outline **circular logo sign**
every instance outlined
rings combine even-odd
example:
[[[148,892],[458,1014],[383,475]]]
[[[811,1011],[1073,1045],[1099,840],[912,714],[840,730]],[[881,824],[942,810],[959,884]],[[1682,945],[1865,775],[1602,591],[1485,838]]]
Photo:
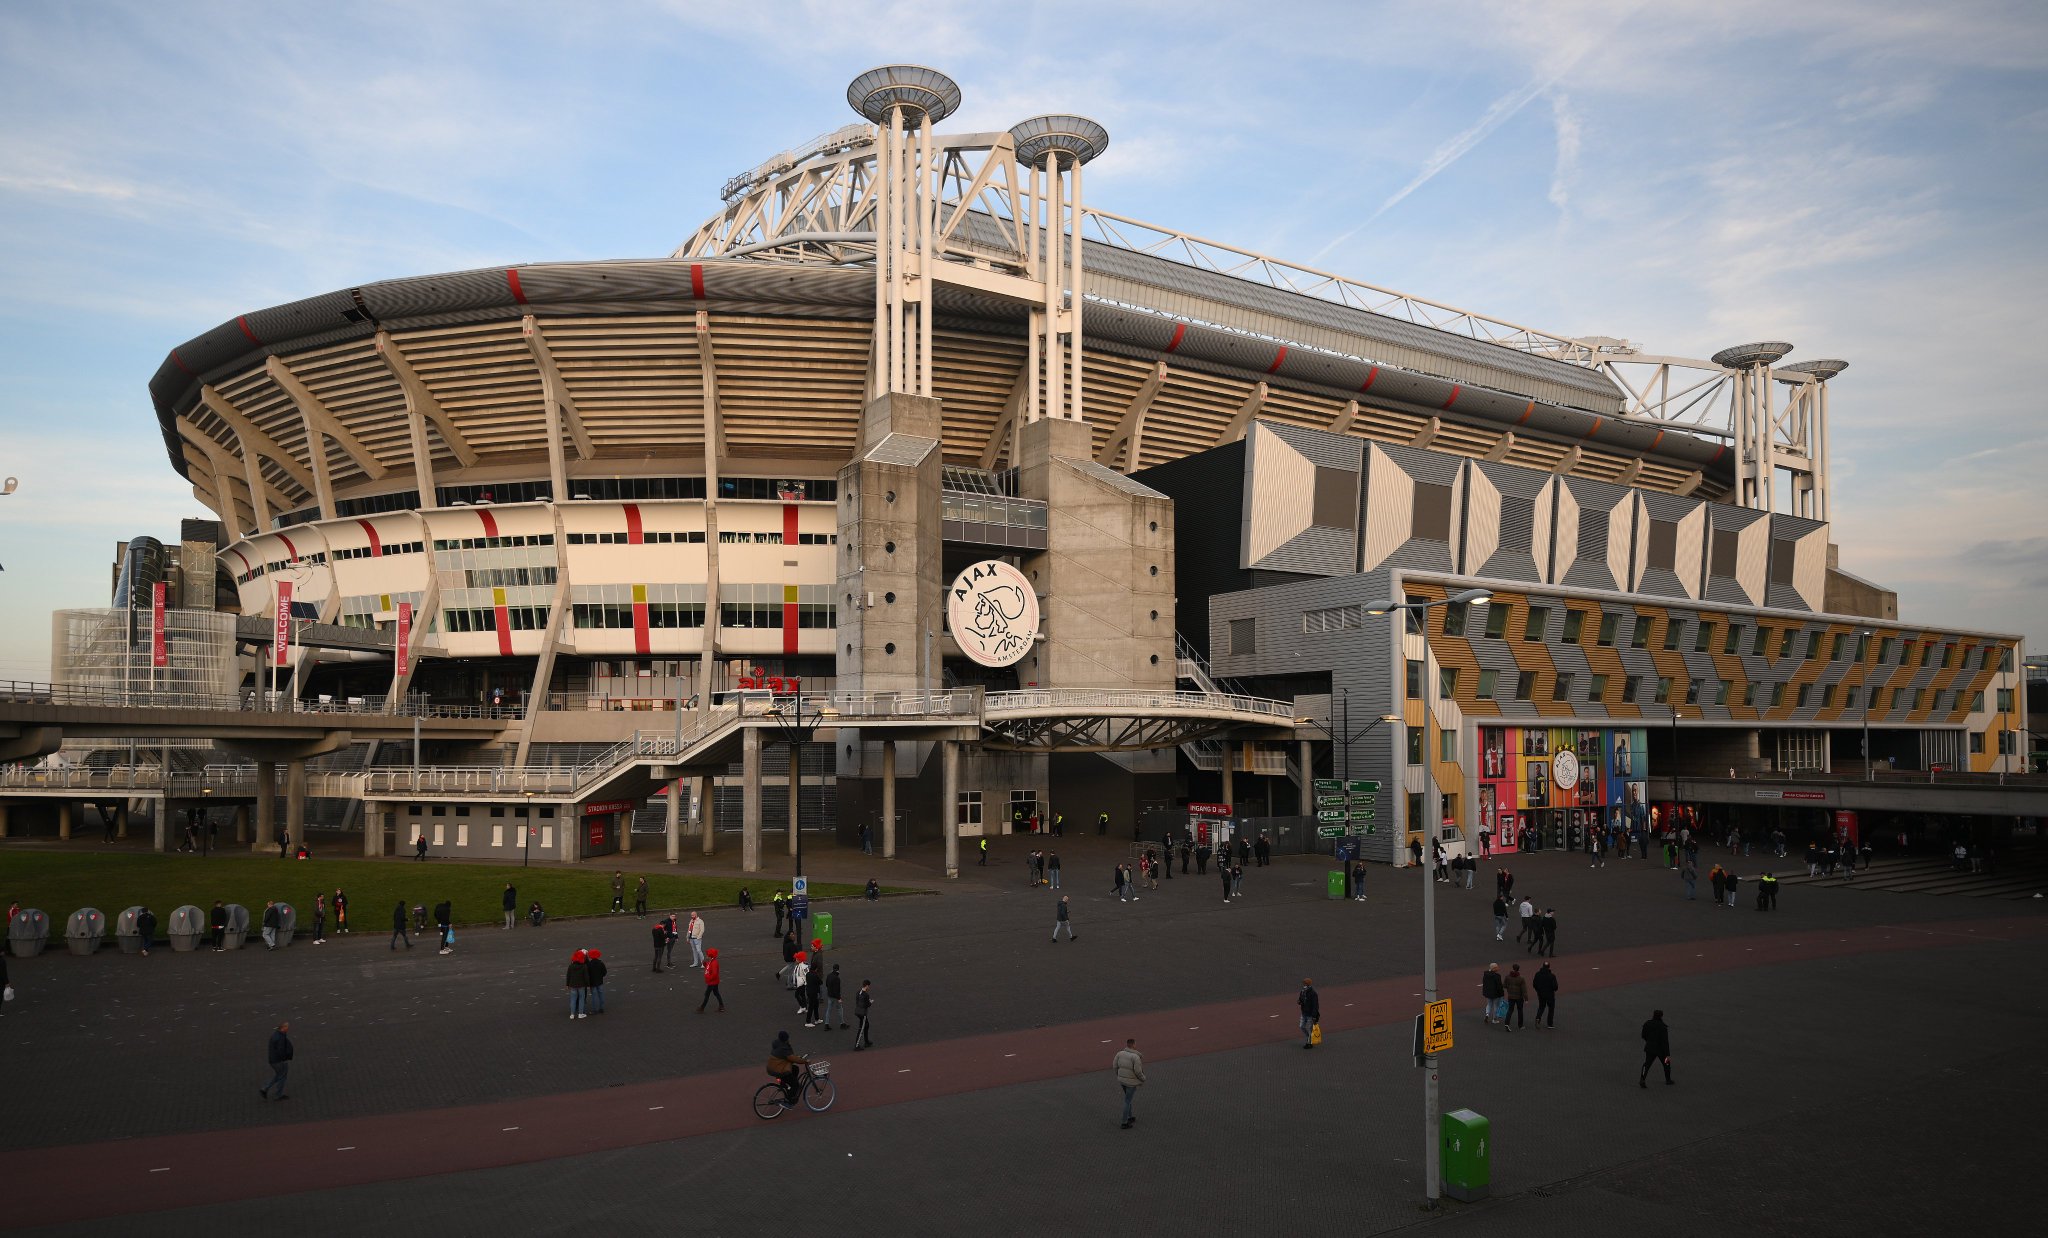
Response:
[[[1552,771],[1554,784],[1561,788],[1568,788],[1576,786],[1579,780],[1580,766],[1575,752],[1569,749],[1562,749],[1552,757]]]
[[[1028,651],[1039,629],[1040,619],[1036,596],[1030,582],[1018,569],[1000,560],[986,560],[970,565],[954,579],[947,592],[947,625],[964,653],[980,665],[1002,668],[1017,663]]]

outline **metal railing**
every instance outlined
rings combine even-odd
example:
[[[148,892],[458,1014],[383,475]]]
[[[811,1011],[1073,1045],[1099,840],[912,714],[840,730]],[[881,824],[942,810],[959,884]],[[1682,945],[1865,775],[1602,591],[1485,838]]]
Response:
[[[986,705],[987,714],[1055,710],[1083,713],[1102,709],[1119,713],[1136,710],[1165,710],[1188,713],[1222,712],[1292,719],[1294,703],[1233,693],[1167,692],[1126,689],[1031,689],[988,694]]]
[[[161,790],[164,786],[163,768],[157,764],[94,767],[85,765],[37,766],[19,764],[0,766],[0,788],[24,790]],[[208,765],[198,774],[173,772],[169,783],[174,793],[204,794],[207,789],[228,790],[255,782],[254,765]]]
[[[145,687],[130,689],[10,680],[0,682],[0,703],[66,706],[95,706],[146,709],[209,710],[236,712],[312,714],[386,714],[442,718],[521,719],[525,712],[520,706],[463,706],[431,704],[420,695],[408,696],[389,709],[386,696],[300,699],[288,693],[250,692],[223,694],[151,691]]]

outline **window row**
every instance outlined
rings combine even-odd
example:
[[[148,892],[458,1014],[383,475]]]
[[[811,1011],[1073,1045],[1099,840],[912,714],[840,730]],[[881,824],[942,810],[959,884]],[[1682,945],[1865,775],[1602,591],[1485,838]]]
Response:
[[[1847,653],[1857,662],[1868,660],[1871,637],[1862,634],[1826,633],[1792,627],[1780,628],[1703,620],[1690,624],[1692,652],[1707,653],[1717,651],[1723,654],[1784,658],[1796,655],[1809,661],[1819,658],[1825,638],[1828,661],[1840,661]],[[1955,642],[1911,641],[1889,636],[1881,638],[1876,663],[1895,662],[1900,665],[1954,667],[1958,647]],[[1525,642],[1544,642],[1554,608],[1549,605],[1527,605],[1520,635]],[[1565,608],[1561,628],[1561,644],[1584,644],[1588,610]],[[1593,635],[1596,646],[1613,647],[1619,638],[1622,614],[1600,611]],[[1484,633],[1489,639],[1505,639],[1511,622],[1512,605],[1488,605]],[[1628,644],[1635,649],[1649,648],[1656,636],[1655,616],[1633,615]],[[1688,620],[1676,616],[1666,618],[1661,648],[1672,652],[1687,645]],[[1444,607],[1443,633],[1447,636],[1465,636],[1470,608],[1463,603]],[[1982,670],[1992,658],[1990,646],[1973,646],[1963,660],[1963,669]],[[2010,671],[2011,656],[2009,647],[1998,649],[1999,670]]]
[[[553,534],[537,534],[487,537],[472,537],[435,540],[433,544],[436,551],[444,551],[549,546],[554,544]]]
[[[497,608],[466,608],[443,611],[443,631],[453,633],[500,631]],[[508,631],[538,631],[545,627],[550,611],[548,606],[512,606],[504,608]]]
[[[703,544],[706,539],[704,530],[686,531],[646,531],[641,536],[642,544]],[[601,532],[572,532],[567,534],[567,545],[616,544],[621,545],[632,544],[629,533],[624,531],[605,531]]]
[[[633,604],[576,603],[572,605],[572,623],[578,629],[632,629],[636,627]],[[703,603],[651,602],[646,604],[646,623],[650,629],[700,628],[704,626],[705,607]]]
[[[385,543],[376,548],[368,546],[343,548],[332,550],[329,555],[335,560],[351,560],[420,553],[424,551],[424,541],[412,541],[411,542]]]
[[[1856,709],[1862,705],[1861,685],[1798,685],[1794,708],[1834,709],[1840,688],[1842,708]],[[1726,679],[1688,678],[1682,704],[1728,706],[1735,683]],[[1869,707],[1873,712],[1918,711],[1928,706],[1929,688],[1892,688],[1888,707],[1881,687],[1872,691]],[[1738,701],[1743,708],[1777,708],[1783,706],[1788,686],[1785,682],[1762,684],[1743,682]],[[1535,698],[1539,672],[1514,671],[1511,699],[1526,702]],[[1547,698],[1557,703],[1573,699],[1578,677],[1574,672],[1556,672]],[[1500,671],[1480,669],[1474,691],[1478,700],[1498,700]],[[1954,713],[1966,703],[1960,690],[1946,689],[1932,692],[1933,712]],[[1607,703],[1613,685],[1609,674],[1588,675],[1586,699],[1593,703]],[[1624,704],[1639,704],[1645,676],[1623,676],[1619,700]],[[1666,675],[1654,677],[1652,703],[1669,705],[1675,679]],[[1454,697],[1459,676],[1457,668],[1440,668],[1438,689],[1443,698]],[[1408,661],[1407,689],[1411,699],[1420,695],[1422,662]],[[1973,691],[1967,701],[1968,712],[1982,712],[1985,694]]]

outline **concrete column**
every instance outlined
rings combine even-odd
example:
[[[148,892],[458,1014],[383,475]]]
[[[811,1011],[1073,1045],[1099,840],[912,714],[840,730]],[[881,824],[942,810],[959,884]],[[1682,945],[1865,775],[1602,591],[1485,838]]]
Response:
[[[635,812],[613,814],[617,817],[618,855],[629,855],[631,851],[631,825]]]
[[[236,804],[233,816],[235,832],[235,840],[238,844],[246,842],[249,822],[249,806],[244,804]]]
[[[1222,779],[1222,798],[1225,804],[1231,805],[1233,816],[1237,815],[1234,794],[1234,766],[1237,759],[1238,745],[1233,741],[1225,741],[1223,746],[1221,775]]]
[[[1313,778],[1313,753],[1311,741],[1298,742],[1298,761],[1301,772],[1300,797],[1300,811],[1303,816],[1313,816],[1314,795]]]
[[[159,806],[154,818],[152,834],[152,850],[158,853],[164,853],[168,848],[168,843],[174,812],[173,804],[166,798]]]
[[[753,873],[761,871],[761,839],[762,817],[761,790],[761,731],[753,726],[743,729],[743,833],[742,866],[744,872]]]
[[[896,748],[894,739],[882,742],[882,823],[881,827],[882,857],[886,859],[894,859],[896,850]]]
[[[9,825],[9,806],[0,803],[0,838],[8,837]]]
[[[115,818],[116,830],[116,837],[120,839],[127,839],[129,830],[130,806],[125,800],[116,806]],[[157,815],[161,817],[166,809],[160,809]],[[161,826],[158,831],[161,835]]]
[[[789,749],[787,787],[789,798],[788,825],[788,845],[789,853],[793,858],[797,852],[800,817],[800,748],[792,744]]]
[[[290,761],[287,766],[286,795],[287,806],[285,826],[288,849],[303,840],[306,791],[306,774],[305,763],[303,759]]]
[[[698,826],[701,836],[701,853],[706,856],[714,855],[717,819],[716,812],[715,781],[712,775],[702,775],[697,780],[698,802],[700,806]]]
[[[73,805],[68,801],[59,801],[59,840],[69,840],[72,835]]]
[[[363,855],[367,858],[374,858],[380,856],[383,850],[383,833],[385,826],[385,813],[376,802],[365,801],[363,808]]]
[[[258,761],[256,765],[256,791],[253,838],[251,845],[252,851],[260,852],[274,836],[275,822],[276,771],[274,762]]]
[[[942,809],[944,829],[945,872],[949,879],[957,879],[959,864],[959,746],[953,740],[941,741],[943,778],[942,785]]]
[[[679,770],[672,779],[667,794],[665,828],[666,858],[670,864],[680,864],[681,777]]]

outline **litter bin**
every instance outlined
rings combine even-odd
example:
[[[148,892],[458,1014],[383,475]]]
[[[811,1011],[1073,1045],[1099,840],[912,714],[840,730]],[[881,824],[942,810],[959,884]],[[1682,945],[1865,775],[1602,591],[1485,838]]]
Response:
[[[73,955],[88,956],[96,952],[104,938],[106,926],[103,914],[98,909],[87,907],[73,912],[67,921],[66,946]]]
[[[12,956],[18,958],[31,958],[40,954],[47,942],[49,931],[49,921],[46,913],[36,909],[23,909],[13,916],[8,927],[8,949]]]
[[[1332,870],[1327,873],[1326,881],[1327,889],[1327,897],[1334,900],[1342,900],[1346,895],[1346,876],[1344,870]]]
[[[279,924],[276,936],[276,944],[280,947],[288,946],[292,942],[296,927],[296,910],[291,904],[281,902],[276,905],[279,916]]]
[[[833,917],[832,913],[817,913],[812,918],[813,923],[812,936],[821,943],[824,949],[834,949]]]
[[[116,918],[115,933],[117,944],[123,954],[138,954],[147,945],[141,939],[137,923],[142,907],[135,906],[126,909]]]
[[[1453,1198],[1469,1202],[1486,1198],[1490,1192],[1490,1121],[1468,1108],[1445,1113],[1441,1116],[1442,1168],[1445,1191]]]
[[[250,915],[246,907],[239,904],[227,904],[225,910],[227,922],[223,947],[230,950],[239,949],[244,945],[250,924]]]
[[[205,912],[195,905],[184,905],[175,909],[171,914],[168,931],[169,940],[175,952],[193,952],[208,931],[208,921]]]

